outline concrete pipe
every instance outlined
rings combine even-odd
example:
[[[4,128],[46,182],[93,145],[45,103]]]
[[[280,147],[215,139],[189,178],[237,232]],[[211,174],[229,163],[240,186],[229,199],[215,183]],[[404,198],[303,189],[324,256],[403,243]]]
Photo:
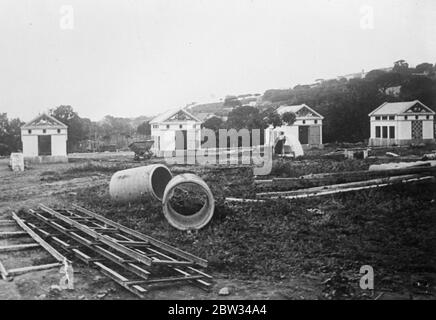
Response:
[[[113,200],[121,202],[129,202],[138,201],[144,198],[147,194],[158,200],[162,200],[165,188],[172,178],[172,175],[170,171],[166,166],[159,164],[145,166],[129,169],[116,172],[112,177],[110,181],[109,190],[110,195]]]
[[[200,229],[206,225],[211,219],[214,213],[215,203],[213,195],[209,187],[201,178],[194,174],[186,173],[174,177],[168,184],[165,189],[162,201],[164,214],[169,223],[174,227],[181,230],[185,230]],[[179,187],[183,188],[183,185],[193,185],[199,187],[205,196],[205,202],[200,210],[192,214],[186,215],[176,211],[171,204],[171,198],[173,197],[175,190]],[[198,196],[197,192],[192,196]],[[188,193],[185,197],[189,197]]]

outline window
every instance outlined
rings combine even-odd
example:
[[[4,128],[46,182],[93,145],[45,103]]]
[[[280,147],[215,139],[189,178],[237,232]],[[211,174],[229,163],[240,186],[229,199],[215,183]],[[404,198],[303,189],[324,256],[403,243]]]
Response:
[[[375,134],[376,138],[380,138],[381,136],[380,131],[381,133],[380,129],[381,127],[379,126],[377,126],[375,127],[376,131],[375,129]]]
[[[29,129],[28,132],[28,134],[31,134],[32,132],[33,131]]]
[[[389,116],[389,120],[394,120],[395,117],[393,116]]]
[[[418,120],[419,118],[418,114],[417,116],[416,114],[415,119]]]
[[[407,120],[408,120],[408,116],[405,116],[404,119]]]
[[[183,125],[180,124],[179,127],[181,130],[183,127]]]
[[[45,134],[46,133],[46,129],[43,129],[43,133]]]
[[[60,134],[61,133],[61,129],[57,129],[57,133]]]
[[[166,128],[169,129],[170,127],[170,125],[166,125]]]
[[[382,120],[387,120],[387,116],[382,116]]]
[[[389,126],[389,138],[391,139],[395,139],[395,127],[393,126]]]
[[[387,126],[383,126],[382,129],[382,138],[388,138],[388,128]]]
[[[153,129],[154,128],[156,129],[160,127],[157,125],[153,125]]]
[[[318,120],[314,120],[314,123],[317,124],[318,122]]]
[[[428,116],[427,114],[426,119],[429,120],[430,118],[429,114]]]
[[[302,123],[305,124],[306,122],[306,120],[302,120]]]
[[[376,120],[380,120],[380,116],[376,116],[375,119]]]

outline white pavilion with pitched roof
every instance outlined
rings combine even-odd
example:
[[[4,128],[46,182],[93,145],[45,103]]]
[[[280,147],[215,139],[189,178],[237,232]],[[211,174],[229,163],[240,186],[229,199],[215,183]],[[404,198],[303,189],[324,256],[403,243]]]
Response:
[[[39,115],[21,127],[21,134],[23,149],[23,155],[25,160],[33,162],[68,162],[67,151],[67,126],[55,118],[47,114],[44,113]]]

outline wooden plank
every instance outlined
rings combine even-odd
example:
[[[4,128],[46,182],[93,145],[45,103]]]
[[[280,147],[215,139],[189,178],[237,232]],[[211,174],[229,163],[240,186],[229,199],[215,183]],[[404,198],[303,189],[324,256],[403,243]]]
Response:
[[[95,265],[99,267],[104,271],[114,277],[118,279],[119,281],[126,282],[129,280],[123,276],[115,271],[106,266],[99,262],[94,262],[94,266]]]
[[[51,246],[33,231],[13,212],[12,211],[12,216],[13,218],[26,233],[30,236],[47,251],[58,261],[62,263],[66,260],[68,261],[64,256]]]
[[[390,177],[379,179],[375,179],[357,182],[329,185],[318,187],[288,191],[266,192],[257,193],[256,196],[262,197],[263,196],[281,196],[279,195],[287,196],[316,193],[319,192],[323,192],[327,190],[333,190],[351,188],[364,186],[375,185],[380,185],[388,183],[400,182],[404,180],[421,177],[419,175],[414,174],[410,175],[406,175],[394,177]]]
[[[307,175],[295,178],[274,178],[271,180],[261,180],[256,183],[260,186],[270,186],[274,188],[305,188],[325,185],[360,181],[372,179],[397,176],[411,174],[436,175],[436,167],[413,167],[411,168],[395,169],[375,171],[369,171],[365,170],[357,171],[341,172],[314,174]]]
[[[159,248],[167,251],[175,255],[185,259],[193,261],[199,265],[207,268],[207,261],[189,253],[167,244],[156,239],[126,227],[110,220],[89,210],[73,204],[73,207],[77,210],[105,223],[110,226],[117,228],[122,231],[141,240],[149,242]]]
[[[289,192],[285,192],[285,195],[273,195],[268,197],[268,199],[275,199],[279,198],[286,199],[294,199],[311,197],[343,193],[368,189],[385,187],[393,184],[391,183],[385,183],[383,184],[377,184],[365,186],[358,187],[354,187],[321,191],[310,193],[295,194],[293,195]],[[263,203],[267,201],[266,198],[262,199],[248,199],[228,197],[224,199],[226,202],[235,203]],[[435,176],[426,176],[424,177],[414,178],[401,181],[398,183],[410,183],[417,182],[415,183],[426,182],[435,182]]]
[[[161,278],[145,280],[129,281],[126,283],[130,285],[137,284],[152,284],[156,283],[173,282],[185,281],[201,279],[202,277],[203,276],[195,275],[196,276],[188,275],[190,276],[179,277],[175,277]]]
[[[12,220],[0,220],[0,226],[11,226],[15,225],[15,222]]]
[[[29,272],[33,272],[38,271],[50,269],[57,267],[59,267],[63,265],[62,263],[51,263],[53,264],[49,264],[34,266],[23,267],[19,268],[11,269],[8,271],[9,275],[15,276],[21,274]]]
[[[0,246],[0,252],[4,252],[15,251],[24,250],[38,247],[41,246],[37,243],[30,243],[28,244],[21,244],[5,246]]]
[[[18,237],[25,236],[27,233],[23,231],[12,231],[8,232],[0,232],[0,238],[4,239],[9,238],[14,238]]]
[[[0,273],[2,277],[2,279],[7,281],[8,280],[10,279],[8,271],[6,269],[1,261],[0,262]]]

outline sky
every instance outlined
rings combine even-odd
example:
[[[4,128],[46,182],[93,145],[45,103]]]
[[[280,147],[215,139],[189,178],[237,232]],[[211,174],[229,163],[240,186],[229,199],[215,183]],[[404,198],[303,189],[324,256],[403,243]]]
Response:
[[[150,116],[194,102],[217,100],[229,94],[261,93],[271,88],[289,88],[299,84],[313,83],[318,78],[327,79],[346,74],[392,66],[394,61],[404,59],[412,66],[422,62],[436,63],[436,1],[428,0],[195,0],[0,0],[0,112],[27,121],[39,113],[62,104],[71,106],[83,117],[99,120],[108,114],[123,117]]]

